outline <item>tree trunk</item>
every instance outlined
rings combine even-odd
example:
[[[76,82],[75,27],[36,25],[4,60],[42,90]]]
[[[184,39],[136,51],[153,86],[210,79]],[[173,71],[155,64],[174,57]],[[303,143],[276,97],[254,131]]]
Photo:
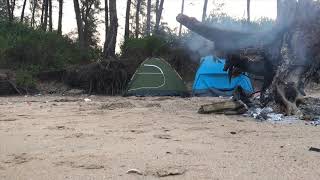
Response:
[[[137,0],[136,13],[135,20],[136,18],[135,25],[136,23],[135,32],[135,37],[137,38],[139,37],[140,27],[140,12],[141,4],[141,0]]]
[[[89,30],[90,26],[89,22],[90,20],[90,14],[93,9],[92,7],[94,3],[94,1],[86,1],[84,2],[83,3],[82,16],[82,20],[84,24],[83,28],[84,38],[85,48],[88,49],[88,48],[91,44],[90,43],[91,34],[89,34]]]
[[[35,12],[38,4],[37,0],[33,0],[32,12],[31,21],[31,27],[34,27],[35,23]]]
[[[9,1],[11,0],[7,0],[7,6],[8,14],[8,18],[9,22],[12,22],[14,18],[14,11],[16,3],[16,1],[14,0]]]
[[[129,30],[130,22],[130,18],[131,4],[131,0],[127,0],[126,14],[125,25],[125,29],[124,38],[125,40],[129,38],[130,28]]]
[[[216,28],[213,27],[203,23],[194,18],[181,14],[180,13],[177,17],[177,21],[188,28],[189,29],[197,33],[207,39],[215,42],[215,48],[218,50],[227,51],[231,51],[244,48],[250,46],[250,45],[254,46],[258,44],[259,44],[259,39],[258,41],[255,34],[244,33]]]
[[[23,23],[24,16],[25,12],[26,2],[28,0],[24,0],[24,1],[21,14],[20,22]]]
[[[41,27],[43,27],[44,19],[45,5],[45,1],[47,0],[43,0],[42,2],[41,15],[41,23],[40,21]]]
[[[52,0],[48,0],[49,12],[49,16],[48,14],[49,18],[49,31],[52,32],[53,31],[53,27],[52,12]]]
[[[58,30],[57,31],[60,36],[62,33],[62,24],[63,10],[63,2],[64,4],[63,0],[59,0],[59,10],[58,25]]]
[[[202,22],[204,22],[206,18],[207,9],[208,1],[209,0],[204,0],[203,13],[202,18]]]
[[[104,53],[105,58],[111,57],[115,57],[115,51],[117,39],[118,21],[117,15],[117,11],[116,0],[109,0],[109,4],[110,22],[110,26],[108,32],[108,36],[106,39],[110,41],[104,43],[108,45],[107,46]]]
[[[182,0],[181,10],[181,14],[185,13],[184,12],[184,8],[185,0]],[[179,33],[179,37],[181,37],[182,31],[182,25],[180,22]]]
[[[80,9],[79,2],[78,0],[73,0],[74,4],[74,8],[76,17],[77,24],[78,36],[80,49],[84,51],[86,50],[85,45],[84,33],[83,29],[83,25],[81,15]]]
[[[108,0],[105,0],[105,39],[104,48],[104,52],[106,52],[108,45],[109,39],[106,38],[108,38],[109,24],[109,11],[108,4]]]
[[[147,24],[146,35],[149,36],[150,36],[151,30],[151,0],[148,0],[147,3]]]
[[[157,33],[159,33],[160,22],[162,15],[163,8],[164,2],[164,0],[161,0],[156,12],[156,16],[155,31]]]
[[[49,0],[44,0],[45,4],[44,5],[44,19],[42,27],[42,28],[45,32],[47,29],[48,22],[46,21],[48,21],[48,17],[49,13],[48,14],[49,4]]]
[[[250,23],[250,7],[251,1],[249,0],[247,0],[247,22]]]
[[[11,15],[11,9],[10,0],[6,0],[7,10],[8,20],[10,23],[13,19]]]

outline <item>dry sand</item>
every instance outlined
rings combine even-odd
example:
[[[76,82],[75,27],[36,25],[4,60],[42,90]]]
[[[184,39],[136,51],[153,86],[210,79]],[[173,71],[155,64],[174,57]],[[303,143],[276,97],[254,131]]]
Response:
[[[198,106],[217,100],[210,98],[142,98],[132,97],[128,98],[96,96],[87,97],[83,96],[72,97],[56,96],[42,96],[38,97],[12,97],[0,98],[0,179],[9,180],[39,180],[50,179],[54,180],[67,179],[85,180],[120,179],[216,179],[309,179],[320,180],[320,153],[308,151],[310,146],[320,147],[320,128],[300,122],[292,124],[273,124],[266,122],[257,122],[253,119],[240,116],[208,115],[197,114]],[[129,169],[136,169],[138,173],[126,174]],[[91,102],[85,102],[83,98],[91,98]]]

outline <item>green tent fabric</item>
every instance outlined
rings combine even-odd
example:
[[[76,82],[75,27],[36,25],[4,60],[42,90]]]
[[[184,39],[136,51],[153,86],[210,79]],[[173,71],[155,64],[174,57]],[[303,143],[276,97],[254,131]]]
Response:
[[[145,60],[136,71],[129,83],[127,91],[125,95],[128,96],[180,96],[185,97],[189,94],[185,85],[182,79],[178,74],[165,60],[158,58],[150,58]]]

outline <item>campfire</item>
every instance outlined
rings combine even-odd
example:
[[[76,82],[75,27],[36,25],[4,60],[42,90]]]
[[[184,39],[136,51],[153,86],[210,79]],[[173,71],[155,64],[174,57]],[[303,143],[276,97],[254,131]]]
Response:
[[[194,18],[181,14],[177,16],[177,21],[192,31],[215,43],[216,50],[225,54],[228,60],[226,70],[229,70],[230,76],[237,71],[250,73],[256,75],[260,75],[264,77],[263,88],[258,102],[256,99],[251,99],[252,105],[247,104],[250,110],[249,112],[253,117],[265,119],[272,118],[281,118],[285,116],[294,116],[300,119],[307,120],[319,120],[320,100],[312,98],[307,98],[304,89],[307,84],[314,80],[317,75],[320,68],[320,19],[318,18],[320,14],[320,2],[309,0],[301,0],[298,2],[295,0],[285,0],[274,26],[271,31],[253,33],[241,32],[223,29],[200,22]]]

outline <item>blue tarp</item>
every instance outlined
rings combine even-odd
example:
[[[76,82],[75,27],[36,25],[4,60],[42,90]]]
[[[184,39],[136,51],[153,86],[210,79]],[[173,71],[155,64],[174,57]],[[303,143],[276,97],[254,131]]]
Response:
[[[201,59],[201,63],[196,74],[195,80],[193,86],[193,95],[198,96],[232,96],[233,91],[238,87],[241,87],[244,91],[246,93],[250,94],[254,92],[250,79],[244,75],[240,75],[236,77],[231,79],[231,82],[229,82],[228,72],[223,71],[225,60],[221,59],[212,56],[208,56]]]

